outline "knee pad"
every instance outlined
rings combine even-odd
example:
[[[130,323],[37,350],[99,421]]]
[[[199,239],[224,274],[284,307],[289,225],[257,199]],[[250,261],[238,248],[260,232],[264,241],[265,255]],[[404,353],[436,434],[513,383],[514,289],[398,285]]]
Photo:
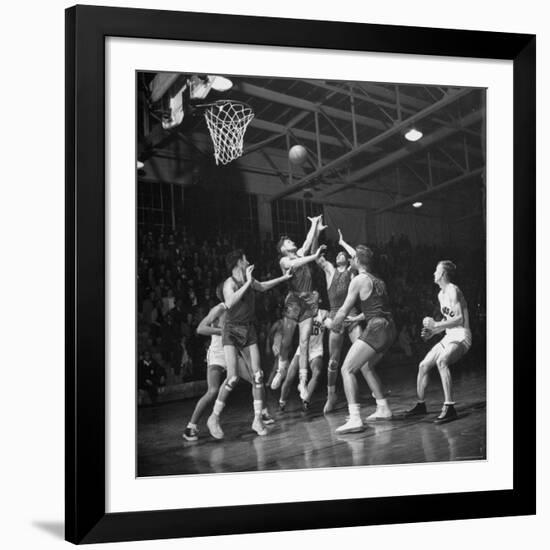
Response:
[[[260,369],[259,371],[254,373],[254,384],[257,388],[261,388],[263,385],[264,375],[262,370]]]
[[[328,364],[328,371],[331,372],[338,372],[338,362],[333,360],[330,360]]]
[[[227,391],[232,391],[237,383],[238,381],[238,377],[236,376],[231,376],[233,377],[228,378],[225,384],[225,387]]]

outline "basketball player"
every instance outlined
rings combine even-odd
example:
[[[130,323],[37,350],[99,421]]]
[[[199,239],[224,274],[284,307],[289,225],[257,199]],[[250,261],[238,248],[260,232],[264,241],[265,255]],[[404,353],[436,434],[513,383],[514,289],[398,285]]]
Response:
[[[420,363],[417,380],[417,389],[418,403],[407,413],[409,416],[427,413],[424,397],[428,381],[428,375],[430,370],[437,365],[440,375],[444,394],[444,403],[440,415],[435,419],[435,423],[441,423],[456,419],[457,415],[451,393],[452,381],[449,367],[463,357],[472,346],[472,337],[470,328],[468,307],[465,299],[459,287],[452,283],[456,269],[455,264],[447,259],[439,262],[434,273],[434,282],[441,288],[438,297],[443,320],[437,321],[430,317],[426,317],[423,321],[422,338],[427,341],[437,334],[445,332],[445,336],[432,348]]]
[[[250,357],[250,365],[253,375],[254,415],[252,429],[260,435],[266,435],[267,431],[261,418],[263,406],[263,396],[264,392],[263,375],[260,364],[260,356],[254,322],[255,310],[255,291],[267,291],[283,281],[289,280],[292,276],[288,270],[281,277],[265,282],[259,282],[253,279],[252,274],[254,266],[250,265],[243,251],[239,249],[228,253],[226,257],[226,266],[231,275],[223,284],[223,295],[227,311],[222,333],[222,340],[227,370],[227,376],[219,391],[212,413],[208,419],[207,426],[212,436],[216,439],[222,439],[224,435],[219,423],[219,418],[228,397],[238,380],[238,352],[245,353]]]
[[[331,321],[345,301],[353,274],[347,253],[351,258],[355,258],[355,249],[344,241],[341,231],[338,229],[339,243],[346,252],[340,251],[336,258],[336,267],[322,255],[317,259],[317,263],[324,271],[326,278],[328,297],[330,308],[329,317]],[[331,412],[336,404],[336,384],[341,352],[344,339],[344,335],[346,331],[352,345],[361,333],[361,326],[356,322],[346,322],[342,331],[338,332],[331,330],[329,334],[329,358],[327,374],[327,400],[323,410],[324,414]],[[354,305],[349,314],[355,317],[358,313]]]
[[[222,381],[226,374],[226,364],[224,351],[222,343],[222,330],[226,313],[226,307],[223,302],[222,285],[220,284],[216,289],[216,295],[221,302],[210,310],[197,327],[197,334],[204,336],[211,336],[211,342],[207,352],[207,391],[198,401],[188,424],[184,431],[183,436],[187,441],[198,441],[198,423],[205,410],[216,398]],[[243,357],[239,355],[237,368],[238,376],[253,384],[253,379],[250,370]],[[270,424],[274,422],[265,407],[262,412],[262,419],[265,424]]]
[[[388,419],[392,417],[392,413],[383,394],[381,383],[374,368],[394,341],[396,335],[396,331],[384,282],[371,273],[372,251],[364,245],[358,245],[355,250],[356,254],[351,263],[359,272],[351,281],[345,301],[333,319],[331,330],[338,332],[342,330],[345,319],[358,299],[367,326],[359,337],[351,346],[342,365],[342,374],[349,413],[349,417],[346,423],[335,430],[337,434],[342,434],[362,431],[364,426],[360,413],[360,405],[358,401],[358,385],[356,377],[357,372],[361,371],[376,400],[377,409],[366,420]]]
[[[310,380],[304,392],[301,385],[298,386],[302,403],[303,410],[307,411],[309,407],[309,401],[315,390],[321,372],[324,352],[323,343],[325,327],[324,322],[329,313],[327,310],[319,309],[318,302],[312,306],[314,316],[312,322],[312,329],[309,341],[308,357],[312,375]],[[281,411],[284,411],[286,405],[288,394],[297,374],[299,363],[300,351],[300,347],[298,346],[281,389],[279,404]]]
[[[316,260],[326,247],[322,245],[314,254],[308,255],[321,220],[321,216],[310,218],[311,225],[303,245],[298,249],[295,243],[286,236],[281,237],[277,245],[277,250],[281,254],[280,265],[282,272],[292,271],[293,276],[289,283],[289,291],[285,300],[283,318],[283,332],[277,372],[271,384],[271,389],[277,389],[285,378],[289,363],[290,348],[296,327],[299,327],[299,345],[300,349],[299,364],[299,380],[302,394],[306,394],[309,338],[311,333],[313,313],[312,307],[315,301],[315,297],[312,291],[312,276],[308,264]]]

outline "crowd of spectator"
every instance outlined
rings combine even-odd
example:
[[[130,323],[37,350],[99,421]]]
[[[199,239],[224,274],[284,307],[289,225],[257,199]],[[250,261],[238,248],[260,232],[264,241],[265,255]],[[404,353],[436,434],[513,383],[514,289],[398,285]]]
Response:
[[[254,275],[258,280],[266,280],[280,275],[275,241],[250,236],[221,234],[202,240],[185,229],[178,231],[141,231],[138,236],[138,386],[151,396],[152,386],[161,392],[164,385],[205,378],[205,360],[209,339],[196,335],[196,327],[212,306],[217,305],[216,288],[228,275],[224,263],[225,254],[234,248],[242,248],[255,266]],[[485,296],[485,274],[484,251],[463,251],[424,246],[412,246],[405,236],[400,236],[381,246],[370,245],[376,256],[375,272],[386,282],[399,334],[393,352],[415,360],[423,348],[419,337],[421,320],[426,315],[438,317],[437,289],[432,281],[437,260],[452,259],[457,265],[457,282],[468,301],[474,337],[484,334]],[[259,344],[262,352],[268,354],[270,349],[269,334],[274,323],[280,318],[286,289],[284,284],[260,295],[256,299]],[[324,274],[314,266],[314,286],[320,291],[321,307],[326,306],[326,287]],[[338,250],[338,244],[328,241],[327,257],[333,260]]]

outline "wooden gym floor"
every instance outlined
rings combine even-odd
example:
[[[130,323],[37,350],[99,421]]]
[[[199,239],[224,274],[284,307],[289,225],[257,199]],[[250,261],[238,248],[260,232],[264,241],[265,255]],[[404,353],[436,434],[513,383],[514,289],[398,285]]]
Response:
[[[363,433],[338,436],[333,431],[345,421],[347,410],[340,379],[338,389],[339,400],[336,411],[326,416],[322,414],[326,389],[322,380],[308,412],[302,412],[298,395],[293,395],[284,413],[279,412],[277,404],[278,393],[267,390],[269,408],[276,421],[269,429],[268,436],[259,437],[250,428],[253,416],[250,386],[243,381],[234,391],[220,419],[226,436],[222,442],[211,438],[205,425],[210,409],[199,424],[199,442],[186,442],[181,435],[189,419],[197,399],[139,408],[138,414],[137,451],[138,476],[146,476],[293,469],[471,460],[486,459],[486,387],[485,364],[479,360],[469,360],[452,367],[453,391],[459,419],[442,425],[434,425],[433,420],[439,413],[442,402],[442,391],[437,368],[432,373],[426,396],[426,401],[429,413],[425,417],[405,418],[398,414],[415,404],[416,364],[393,366],[381,364],[378,371],[389,394],[389,402],[395,415],[393,420],[370,423]],[[366,417],[375,409],[375,403],[361,377],[362,416]]]

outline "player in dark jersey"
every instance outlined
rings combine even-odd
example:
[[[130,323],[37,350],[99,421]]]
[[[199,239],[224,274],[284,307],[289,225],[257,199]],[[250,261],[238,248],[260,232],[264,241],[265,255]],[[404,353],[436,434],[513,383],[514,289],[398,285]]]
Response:
[[[326,247],[322,246],[313,254],[307,255],[312,245],[321,221],[321,216],[310,218],[311,226],[303,245],[299,250],[293,241],[285,236],[281,237],[276,248],[281,255],[280,266],[283,273],[291,269],[293,276],[289,283],[289,291],[285,300],[283,318],[283,334],[277,372],[271,384],[271,389],[277,389],[284,379],[288,370],[290,350],[294,333],[297,326],[299,327],[299,345],[300,349],[299,368],[300,394],[305,396],[307,392],[308,356],[309,339],[312,327],[313,307],[316,301],[316,296],[312,288],[312,276],[308,264],[316,260]]]
[[[336,267],[322,255],[317,259],[317,263],[324,271],[326,278],[329,303],[329,317],[326,323],[329,329],[332,325],[331,321],[344,303],[353,276],[353,272],[347,254],[354,259],[356,250],[344,241],[341,231],[339,229],[339,243],[347,252],[340,251],[336,258]],[[345,332],[347,332],[352,345],[361,333],[361,328],[356,319],[358,314],[355,305],[344,323],[344,329],[338,333],[332,329],[329,333],[329,359],[327,373],[327,400],[323,410],[324,414],[331,412],[336,404],[336,384],[341,353]]]
[[[352,263],[359,273],[351,281],[346,299],[334,318],[331,330],[341,331],[345,320],[358,299],[367,326],[359,338],[351,345],[342,367],[342,374],[349,411],[349,418],[345,424],[336,429],[336,434],[342,434],[362,431],[364,426],[360,413],[360,405],[358,401],[358,386],[356,377],[357,371],[361,371],[376,400],[377,406],[375,413],[370,415],[366,420],[390,419],[392,414],[382,390],[382,386],[374,368],[394,341],[396,335],[396,331],[384,282],[370,273],[372,257],[372,250],[360,244],[356,249],[356,255]]]
[[[226,363],[227,375],[225,382],[221,386],[213,411],[207,422],[207,426],[212,436],[217,439],[221,439],[224,435],[219,423],[219,418],[228,397],[238,380],[238,352],[244,353],[248,357],[254,380],[253,388],[254,402],[254,420],[251,428],[259,434],[264,436],[267,432],[262,420],[263,398],[264,394],[263,375],[260,363],[260,356],[257,340],[255,324],[255,291],[266,291],[284,281],[289,280],[292,276],[288,270],[281,277],[265,282],[259,282],[253,279],[252,274],[254,266],[249,264],[243,250],[235,250],[226,255],[226,266],[231,275],[224,283],[223,290],[223,295],[227,309],[224,326],[222,332],[222,341]]]
[[[434,423],[442,423],[456,419],[457,415],[452,398],[452,381],[449,367],[463,357],[468,351],[472,344],[472,336],[470,328],[468,306],[464,296],[459,287],[452,283],[456,269],[455,264],[448,260],[438,262],[434,275],[434,282],[441,288],[438,297],[443,320],[437,321],[430,317],[426,317],[423,321],[422,338],[426,341],[430,339],[435,335],[445,332],[445,336],[431,349],[419,365],[417,381],[417,387],[418,403],[410,410],[406,412],[408,416],[427,414],[424,398],[429,372],[436,365],[439,371],[444,393],[444,402],[440,415],[435,419]]]

